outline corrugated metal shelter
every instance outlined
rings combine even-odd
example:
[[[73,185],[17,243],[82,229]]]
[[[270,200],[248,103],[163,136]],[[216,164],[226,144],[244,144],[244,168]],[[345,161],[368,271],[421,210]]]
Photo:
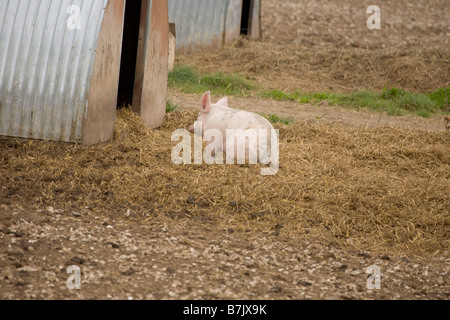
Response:
[[[211,50],[215,50],[237,39],[243,34],[256,38],[261,37],[260,16],[261,0],[168,0],[169,10],[169,21],[176,24],[177,45],[177,53],[182,54],[189,54]]]
[[[109,141],[113,136],[120,72],[125,6],[125,0],[1,0],[0,5],[0,135],[93,144]],[[163,121],[165,109],[166,85],[151,87],[158,82],[167,82],[167,57],[168,49],[166,43],[168,28],[167,1],[163,0],[131,1],[139,5],[141,19],[134,22],[139,25],[139,39],[136,35],[137,56],[131,57],[130,65],[135,65],[133,96],[136,100],[135,108],[143,117],[146,123],[152,127],[159,126]]]

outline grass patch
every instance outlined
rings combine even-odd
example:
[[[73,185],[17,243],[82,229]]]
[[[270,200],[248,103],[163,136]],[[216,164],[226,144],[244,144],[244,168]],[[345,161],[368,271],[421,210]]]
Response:
[[[326,92],[306,93],[296,91],[289,93],[278,89],[266,90],[256,87],[248,80],[242,76],[235,74],[227,74],[219,72],[212,74],[203,74],[189,66],[176,66],[173,71],[169,73],[169,86],[181,88],[184,93],[195,93],[199,94],[208,91],[218,95],[243,96],[251,93],[255,93],[262,98],[274,99],[279,101],[283,100],[296,101],[300,103],[307,103],[316,104],[325,101],[329,104],[354,109],[365,108],[380,112],[384,111],[390,115],[398,115],[411,114],[423,117],[427,117],[440,112],[446,108],[445,92],[443,87],[431,93],[424,94],[408,92],[397,88],[385,89],[381,94],[370,91],[358,91],[347,94],[342,94]],[[268,115],[267,117],[271,122],[291,124],[292,119],[281,119],[275,115]],[[447,88],[447,92],[450,97],[450,88]]]
[[[278,100],[291,100],[296,101],[300,99],[301,95],[301,94],[296,91],[297,92],[292,93],[288,93],[281,91],[277,89],[273,89],[275,90],[271,90],[260,92],[259,96],[263,98],[268,98]]]
[[[225,95],[242,96],[255,88],[253,84],[242,76],[235,74],[226,74],[219,72],[212,74],[202,74],[191,67],[187,66],[177,66],[169,73],[168,84],[172,87],[179,87],[184,93],[202,93],[206,91],[211,91],[212,94]]]
[[[448,101],[446,100],[450,99],[450,89],[448,86],[445,91],[444,88],[440,88],[435,91],[432,92],[427,94],[427,97],[432,101],[436,102],[438,108],[442,110],[446,110],[447,109]],[[447,91],[447,94],[444,92]]]
[[[168,81],[169,85],[176,86],[174,85],[194,84],[197,82],[198,76],[198,72],[192,68],[188,66],[177,66],[169,73],[168,77]]]
[[[241,94],[243,95],[246,91],[253,90],[254,86],[244,78],[242,76],[234,74],[224,74],[219,72],[211,75],[204,75],[200,77],[200,85],[207,87],[216,92],[220,94],[238,95]]]
[[[264,115],[264,117],[268,120],[273,123],[280,123],[286,125],[293,125],[295,122],[295,120],[290,118],[282,118],[275,114],[270,114],[268,115]]]
[[[444,92],[443,88],[429,94],[421,94],[408,92],[395,88],[385,89],[380,97],[386,101],[390,101],[397,106],[400,110],[404,110],[423,117],[428,117],[435,113],[443,110],[445,105],[444,98]]]
[[[259,93],[259,96],[263,98],[269,98],[277,100],[287,100],[296,101],[300,103],[318,103],[322,101],[326,100],[332,103],[337,103],[341,102],[343,95],[335,94],[326,92],[310,93],[303,93],[296,91],[292,93],[287,93],[277,89],[273,90],[270,90]]]
[[[443,87],[431,93],[427,94],[427,95],[431,101],[435,101],[439,107],[439,108],[444,109],[448,108],[447,107],[447,105],[446,96],[447,95],[447,99],[450,99],[450,87],[448,87],[446,88],[447,94],[445,92],[444,88]]]
[[[169,113],[174,111],[179,108],[179,105],[170,101],[169,99],[166,103],[166,113]]]
[[[330,104],[357,109],[362,108],[366,108],[380,112],[385,111],[390,115],[403,115],[408,113],[424,117],[428,117],[439,112],[445,108],[445,94],[442,88],[430,94],[420,94],[408,92],[395,88],[385,89],[381,94],[368,91],[359,91],[348,94],[341,94],[325,92],[309,93],[302,93],[298,91],[291,93],[284,92],[277,89],[263,91],[259,93],[259,97],[280,100],[287,100],[296,101],[300,103],[307,103],[316,104],[326,100]]]

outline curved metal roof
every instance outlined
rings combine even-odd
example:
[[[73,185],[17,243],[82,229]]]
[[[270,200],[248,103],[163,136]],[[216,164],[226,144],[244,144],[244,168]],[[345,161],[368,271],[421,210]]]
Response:
[[[87,111],[87,99],[101,25],[108,0],[1,0],[0,5],[0,135],[67,141],[77,141],[81,139],[83,122]]]

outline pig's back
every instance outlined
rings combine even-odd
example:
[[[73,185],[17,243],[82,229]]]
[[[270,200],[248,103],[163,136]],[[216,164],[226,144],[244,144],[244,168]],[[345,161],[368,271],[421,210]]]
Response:
[[[244,129],[242,130],[251,129],[273,129],[272,125],[268,120],[261,116],[257,114],[250,112],[242,110],[238,110],[216,105],[215,107],[219,107],[213,117],[218,125],[219,124],[222,129]]]

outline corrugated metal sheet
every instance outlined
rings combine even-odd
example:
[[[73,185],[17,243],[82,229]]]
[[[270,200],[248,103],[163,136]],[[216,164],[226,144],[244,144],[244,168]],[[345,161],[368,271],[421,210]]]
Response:
[[[77,141],[81,139],[83,122],[87,111],[87,96],[96,53],[99,33],[108,0],[0,0],[0,135],[67,141]],[[68,27],[68,20],[72,13],[67,11],[70,6],[79,6],[81,29],[72,29]]]
[[[243,0],[168,0],[169,16],[169,21],[176,24],[177,44],[177,52],[187,54],[219,48],[228,42],[238,38],[240,34],[240,29]]]

